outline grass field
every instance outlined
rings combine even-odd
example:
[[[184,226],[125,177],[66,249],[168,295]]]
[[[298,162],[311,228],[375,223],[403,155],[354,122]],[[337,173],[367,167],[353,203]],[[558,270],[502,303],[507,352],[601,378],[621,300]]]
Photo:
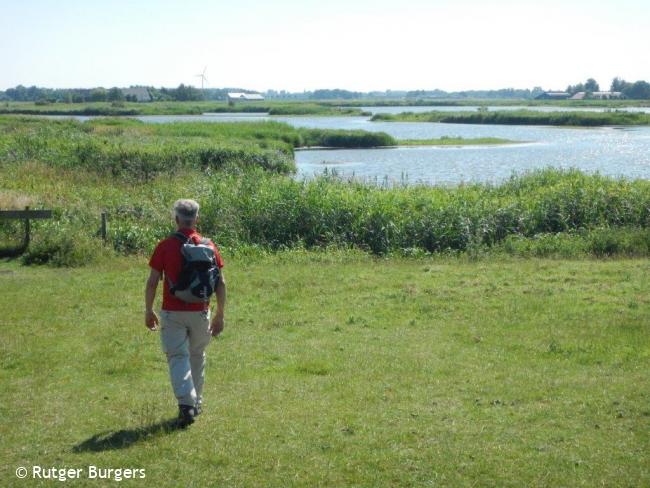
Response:
[[[165,428],[176,411],[158,336],[143,327],[142,295],[147,269],[143,258],[121,258],[78,269],[19,266],[16,262],[0,262],[1,350],[0,377],[4,398],[0,405],[1,486],[35,486],[14,476],[18,466],[145,468],[146,480],[121,481],[124,486],[190,487],[387,486],[647,486],[650,482],[650,260],[555,260],[375,259],[362,254],[288,252],[265,256],[225,256],[229,293],[225,333],[209,347],[205,413],[186,432]],[[68,481],[65,486],[92,485]]]

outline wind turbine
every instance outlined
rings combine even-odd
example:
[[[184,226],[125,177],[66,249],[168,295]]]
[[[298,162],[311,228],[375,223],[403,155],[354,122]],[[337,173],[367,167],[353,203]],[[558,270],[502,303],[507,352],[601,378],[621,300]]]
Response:
[[[201,79],[201,88],[203,92],[204,90],[204,82],[206,82],[208,81],[206,77],[205,78],[205,74],[207,67],[208,66],[206,66],[201,74],[198,74],[194,76],[196,77],[200,77]]]

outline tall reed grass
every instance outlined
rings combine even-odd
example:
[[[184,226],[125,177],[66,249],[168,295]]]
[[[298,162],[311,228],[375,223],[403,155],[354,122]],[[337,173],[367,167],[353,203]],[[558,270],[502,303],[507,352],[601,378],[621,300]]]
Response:
[[[204,200],[203,219],[208,228],[227,242],[243,242],[276,248],[304,245],[308,247],[333,245],[354,246],[379,254],[408,249],[420,249],[427,252],[465,251],[474,246],[493,246],[511,235],[530,237],[540,234],[575,232],[606,228],[650,228],[650,181],[632,181],[585,174],[578,171],[561,171],[549,169],[511,178],[501,185],[474,184],[452,188],[413,186],[386,188],[324,176],[307,182],[256,174],[243,178],[231,177],[214,179]]]
[[[100,211],[109,212],[109,241],[116,253],[148,253],[156,242],[172,230],[169,209],[176,198],[194,197],[202,204],[200,230],[221,245],[233,249],[250,246],[268,250],[291,248],[357,248],[379,255],[393,253],[473,253],[493,250],[512,254],[569,255],[650,254],[650,182],[643,180],[632,181],[582,173],[549,169],[513,177],[499,185],[475,184],[448,188],[421,186],[383,187],[326,176],[303,182],[256,168],[243,173],[219,172],[212,174],[192,170],[182,176],[162,175],[141,186],[131,186],[127,181],[75,172],[57,175],[38,165],[22,168],[10,164],[2,173],[13,186],[24,188],[32,184],[32,196],[42,206],[53,207],[59,227],[53,230],[68,229],[66,235],[73,236],[79,232],[97,236]],[[35,224],[36,236],[52,233],[49,222]],[[50,174],[51,181],[35,181],[31,175]]]

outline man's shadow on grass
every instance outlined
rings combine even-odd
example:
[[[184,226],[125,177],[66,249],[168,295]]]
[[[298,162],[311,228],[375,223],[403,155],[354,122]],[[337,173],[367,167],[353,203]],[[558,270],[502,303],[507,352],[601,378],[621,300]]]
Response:
[[[86,452],[97,452],[111,450],[125,449],[136,443],[150,439],[159,435],[167,434],[182,429],[178,424],[178,419],[176,417],[150,425],[131,429],[124,429],[117,431],[108,431],[96,434],[73,447],[73,452],[77,453]]]

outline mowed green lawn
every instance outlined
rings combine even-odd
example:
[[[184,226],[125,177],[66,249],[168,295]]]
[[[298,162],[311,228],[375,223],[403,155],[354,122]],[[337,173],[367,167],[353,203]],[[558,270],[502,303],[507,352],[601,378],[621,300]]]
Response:
[[[34,486],[35,482],[14,477],[18,466],[145,468],[146,479],[120,482],[124,486],[186,487],[394,486],[649,486],[650,478],[650,260],[573,261],[535,260],[376,259],[352,254],[295,252],[266,257],[228,259],[226,271],[229,289],[226,330],[209,348],[205,413],[184,432],[163,427],[177,413],[157,335],[143,326],[143,287],[147,272],[145,259],[124,258],[82,269],[27,268],[12,262],[0,262],[0,274],[1,486]],[[92,486],[102,484],[81,480],[64,486]]]

